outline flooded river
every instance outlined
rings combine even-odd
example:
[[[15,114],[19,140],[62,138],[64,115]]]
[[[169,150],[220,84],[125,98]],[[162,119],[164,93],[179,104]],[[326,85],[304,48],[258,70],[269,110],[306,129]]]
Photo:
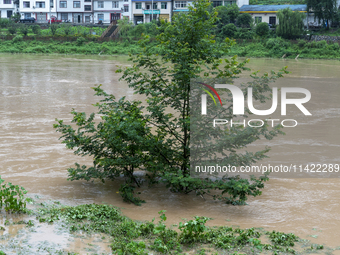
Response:
[[[187,195],[175,194],[160,186],[151,189],[141,188],[141,197],[148,202],[139,207],[122,202],[122,198],[117,193],[120,184],[109,182],[105,183],[80,181],[67,181],[67,168],[76,163],[91,163],[90,159],[77,157],[58,140],[60,134],[56,133],[52,126],[56,118],[71,121],[71,108],[81,112],[91,113],[96,109],[91,105],[98,101],[90,87],[101,84],[106,91],[120,97],[126,95],[129,99],[137,98],[124,82],[118,80],[121,75],[114,73],[118,66],[130,65],[125,56],[112,57],[86,56],[55,56],[9,55],[1,54],[0,59],[0,174],[3,179],[25,187],[32,196],[37,195],[46,200],[57,200],[64,204],[73,205],[88,203],[107,203],[120,207],[125,215],[133,219],[148,220],[158,216],[157,211],[166,210],[169,224],[176,224],[184,218],[191,219],[195,214],[213,218],[208,225],[236,225],[243,228],[254,227],[263,227],[268,230],[275,230],[294,233],[300,237],[335,248],[340,246],[340,178],[308,178],[296,175],[304,178],[272,178],[265,186],[262,197],[249,198],[247,206],[232,206],[208,199],[204,200],[191,194]],[[287,60],[253,59],[249,65],[253,71],[261,71],[277,70],[286,65],[291,73],[277,82],[275,86],[302,87],[311,90],[312,98],[306,106],[314,117],[310,118],[295,113],[299,123],[298,127],[285,129],[286,135],[278,137],[271,141],[260,141],[256,146],[271,146],[270,157],[261,163],[274,165],[287,164],[340,164],[340,137],[339,133],[340,121],[340,82],[339,61],[314,60]],[[71,251],[76,251],[80,246],[76,242]],[[34,237],[42,240],[49,237],[47,233],[44,237]]]

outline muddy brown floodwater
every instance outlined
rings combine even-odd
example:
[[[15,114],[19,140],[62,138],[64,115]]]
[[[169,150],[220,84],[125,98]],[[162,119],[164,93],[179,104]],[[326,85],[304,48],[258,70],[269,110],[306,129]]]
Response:
[[[73,205],[88,203],[107,203],[120,207],[125,215],[135,220],[150,220],[158,215],[157,211],[166,210],[169,224],[176,224],[184,218],[190,219],[197,214],[213,218],[208,225],[237,225],[244,228],[253,227],[263,227],[268,230],[275,230],[294,233],[302,238],[310,239],[315,242],[333,247],[340,246],[340,179],[333,175],[334,178],[301,178],[297,173],[296,178],[272,178],[265,186],[262,197],[249,198],[247,206],[232,206],[208,199],[204,200],[191,194],[187,195],[175,194],[160,186],[151,189],[141,188],[141,197],[148,202],[139,207],[124,203],[117,192],[119,184],[110,182],[105,183],[80,181],[67,181],[67,168],[72,166],[75,162],[91,164],[91,159],[77,157],[58,140],[59,135],[52,127],[56,118],[71,121],[71,108],[89,113],[96,109],[91,105],[99,100],[90,88],[97,84],[103,84],[104,89],[118,97],[126,95],[129,99],[138,98],[124,82],[118,80],[121,75],[114,73],[118,66],[130,65],[125,56],[110,57],[88,56],[57,56],[11,55],[1,54],[0,59],[0,174],[3,179],[25,187],[31,195],[38,195],[46,200],[57,200],[64,204]],[[294,116],[275,116],[279,118],[291,119],[295,117],[299,123],[298,127],[285,129],[286,135],[278,137],[271,141],[261,141],[249,148],[271,146],[270,157],[260,163],[276,165],[285,164],[305,165],[309,163],[331,164],[340,163],[340,137],[339,133],[340,121],[340,62],[321,60],[289,60],[253,59],[249,65],[252,70],[268,71],[272,69],[277,70],[286,65],[292,73],[277,82],[275,86],[302,87],[311,90],[312,98],[306,106],[313,116],[308,118],[292,107],[287,111],[294,112]],[[76,243],[69,248],[76,252],[80,246]]]

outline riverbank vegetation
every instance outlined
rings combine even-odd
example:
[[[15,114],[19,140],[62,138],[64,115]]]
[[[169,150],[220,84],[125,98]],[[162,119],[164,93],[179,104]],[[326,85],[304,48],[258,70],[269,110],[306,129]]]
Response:
[[[323,29],[319,31],[303,31],[301,24],[302,16],[287,9],[278,14],[279,19],[286,20],[295,20],[290,24],[279,26],[275,29],[269,29],[266,23],[253,25],[252,17],[247,14],[239,14],[238,6],[228,7],[223,6],[211,9],[210,14],[217,10],[217,18],[214,25],[209,32],[215,36],[216,46],[223,47],[224,39],[227,37],[238,42],[231,46],[229,51],[223,53],[224,57],[237,55],[243,57],[297,58],[326,59],[340,59],[339,43],[340,29],[332,28],[327,30]],[[164,32],[160,22],[155,22],[134,26],[127,20],[119,20],[120,36],[117,40],[102,41],[99,38],[104,29],[100,27],[92,28],[79,26],[75,27],[67,24],[59,25],[53,25],[42,30],[39,25],[28,26],[22,24],[13,29],[7,19],[0,19],[1,32],[0,37],[0,52],[7,53],[28,53],[51,54],[94,54],[99,55],[134,54],[141,53],[143,49],[138,42],[142,37],[142,35],[146,35],[150,38],[149,45],[155,45],[156,37]],[[319,36],[327,35],[326,40],[316,41],[309,41],[312,35]],[[148,50],[154,54],[161,54],[160,48],[154,46]]]

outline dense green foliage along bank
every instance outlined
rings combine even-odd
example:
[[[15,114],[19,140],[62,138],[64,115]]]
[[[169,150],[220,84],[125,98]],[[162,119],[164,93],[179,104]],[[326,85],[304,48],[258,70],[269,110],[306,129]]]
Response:
[[[300,58],[323,59],[340,59],[340,48],[338,43],[322,41],[317,42],[313,41],[300,40],[294,41],[285,40],[278,37],[276,38],[254,40],[238,40],[236,44],[232,46],[227,54],[230,56],[237,55],[241,57],[261,57],[280,58],[285,55],[286,58],[295,58],[298,54]],[[93,54],[98,55],[130,54],[136,54],[142,51],[138,44],[127,42],[114,41],[106,42],[97,42],[89,41],[81,37],[72,42],[63,42],[51,40],[47,41],[39,41],[35,40],[29,41],[23,41],[22,37],[16,37],[12,40],[4,40],[0,41],[0,52],[5,53],[29,53],[62,54]],[[154,47],[154,53],[157,54],[159,49]]]

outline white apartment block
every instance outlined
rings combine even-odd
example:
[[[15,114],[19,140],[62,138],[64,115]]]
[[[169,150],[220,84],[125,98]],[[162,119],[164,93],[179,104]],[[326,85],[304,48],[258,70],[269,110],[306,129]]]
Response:
[[[119,1],[113,0],[115,1],[109,0],[94,0],[93,8],[94,12],[94,22],[97,23],[101,21],[104,23],[111,23],[112,21],[116,21],[125,17],[127,17],[130,21],[131,15],[131,0],[123,0]]]
[[[66,22],[66,21],[74,23],[92,23],[94,22],[93,15],[93,1],[91,0],[56,0],[57,15],[57,19]]]
[[[0,18],[9,18],[15,13],[19,11],[18,8],[19,0],[0,0]]]
[[[146,23],[155,20],[161,19],[171,21],[172,15],[181,12],[188,11],[188,7],[193,1],[159,0],[72,0],[0,0],[0,17],[5,18],[9,18],[15,13],[19,12],[22,18],[34,17],[36,22],[45,23],[49,20],[51,16],[55,16],[59,20],[75,23],[95,23],[102,22],[108,24],[112,22],[126,17],[135,24]],[[214,7],[222,5],[236,4],[240,7],[244,5],[249,5],[249,0],[238,0],[226,1],[222,0],[220,1],[211,1]]]
[[[164,20],[171,21],[172,9],[171,4],[171,0],[157,0],[151,1],[132,0],[132,20],[134,24],[147,23],[152,21],[153,20],[163,19]]]
[[[21,18],[23,18],[33,17],[37,20],[35,21],[41,23],[46,23],[49,18],[56,15],[56,9],[55,0],[20,0],[19,5],[19,11],[21,15]]]

